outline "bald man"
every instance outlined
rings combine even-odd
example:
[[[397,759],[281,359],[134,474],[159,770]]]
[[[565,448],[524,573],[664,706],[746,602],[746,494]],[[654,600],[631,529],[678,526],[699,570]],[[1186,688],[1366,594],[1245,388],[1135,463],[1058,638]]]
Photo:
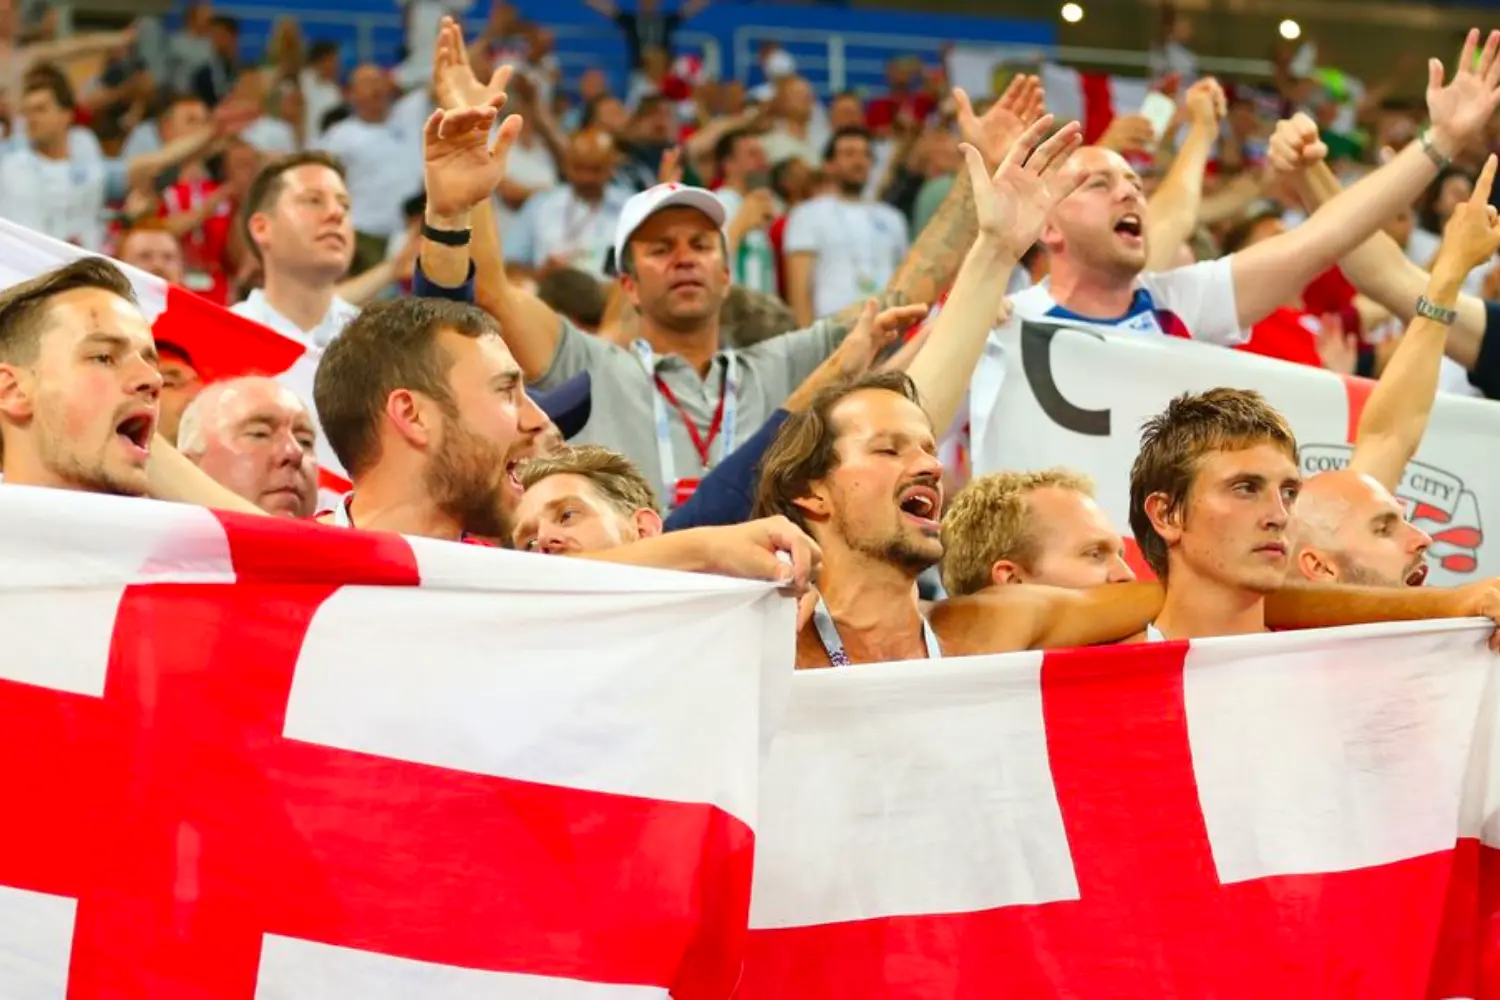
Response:
[[[318,468],[315,452],[316,436],[310,411],[297,395],[271,378],[244,377],[211,384],[201,391],[183,414],[177,438],[179,450],[218,483],[272,515],[299,518],[309,518],[316,512]]]
[[[511,273],[535,277],[566,266],[604,279],[604,264],[620,214],[629,192],[610,183],[618,163],[617,149],[609,135],[600,129],[584,129],[570,137],[563,163],[564,185],[531,196],[504,237],[504,252]]]
[[[1088,146],[1073,155],[1064,169],[1063,183],[1077,184],[1052,210],[1038,240],[1051,258],[1049,280],[1015,295],[1010,321],[995,330],[1001,349],[987,352],[974,374],[971,391],[971,423],[976,476],[1000,470],[1004,454],[1003,437],[1017,429],[992,424],[1000,389],[1024,324],[1049,323],[1135,336],[1168,334],[1228,345],[1242,343],[1248,330],[1411,202],[1436,178],[1440,166],[1481,134],[1500,99],[1500,33],[1495,34],[1478,59],[1478,32],[1470,36],[1453,82],[1428,89],[1431,128],[1388,162],[1339,194],[1303,224],[1230,255],[1165,272],[1146,272],[1146,199],[1140,176],[1117,152]]]
[[[1307,481],[1296,502],[1297,540],[1290,576],[1315,583],[1337,583],[1393,587],[1422,585],[1427,575],[1426,553],[1432,538],[1405,519],[1401,504],[1387,488],[1370,475],[1346,469],[1321,473]]]

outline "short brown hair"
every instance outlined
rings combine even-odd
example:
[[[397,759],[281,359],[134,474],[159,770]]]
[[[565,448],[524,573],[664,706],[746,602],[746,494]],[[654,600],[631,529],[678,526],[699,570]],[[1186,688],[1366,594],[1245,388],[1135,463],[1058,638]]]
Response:
[[[553,475],[570,474],[586,478],[605,500],[626,517],[641,509],[659,510],[654,490],[632,461],[623,455],[595,444],[564,448],[559,454],[529,460],[517,471],[522,487],[528,489]]]
[[[796,501],[806,496],[811,483],[827,477],[837,466],[837,432],[831,421],[832,410],[847,397],[861,391],[876,390],[895,393],[920,406],[916,385],[904,372],[879,371],[829,385],[815,393],[805,410],[792,413],[780,429],[762,459],[756,497],[754,516],[758,518],[775,515],[785,516],[805,532],[810,527]]]
[[[597,329],[604,317],[607,303],[606,286],[593,276],[576,268],[560,268],[547,273],[537,283],[536,296],[555,311],[566,316],[579,326],[590,330]]]
[[[76,110],[76,97],[71,81],[63,69],[55,63],[43,63],[26,72],[22,84],[22,96],[38,91],[49,91],[61,109],[71,111]]]
[[[365,307],[327,348],[315,372],[314,400],[320,423],[335,455],[351,476],[358,476],[379,460],[378,430],[387,399],[392,392],[403,389],[421,393],[435,400],[449,416],[457,416],[456,404],[449,389],[448,374],[454,360],[439,346],[438,335],[445,330],[473,338],[499,334],[498,326],[488,313],[470,304],[441,299],[405,298],[378,302]]]
[[[135,291],[121,269],[107,258],[91,256],[82,258],[0,291],[0,364],[31,365],[37,360],[51,300],[60,295],[80,289],[97,289],[112,293],[138,307]],[[0,442],[0,463],[3,463],[3,442]]]
[[[262,166],[250,185],[241,209],[238,226],[246,245],[257,261],[263,263],[263,257],[250,232],[249,223],[252,216],[272,209],[286,186],[284,178],[289,171],[304,166],[322,166],[334,171],[341,179],[347,181],[347,174],[344,166],[338,158],[326,152],[311,150],[275,158]]]
[[[1287,420],[1256,391],[1218,388],[1199,394],[1182,394],[1173,399],[1163,413],[1150,418],[1143,423],[1141,448],[1131,468],[1129,521],[1142,555],[1159,579],[1167,577],[1167,547],[1146,513],[1146,499],[1159,492],[1167,498],[1167,513],[1185,509],[1192,484],[1202,459],[1209,454],[1267,443],[1283,447],[1295,462],[1298,444]]]
[[[1037,471],[1005,471],[970,481],[949,503],[942,518],[942,540],[945,554],[941,566],[944,589],[952,596],[964,596],[990,586],[992,565],[1004,559],[1030,571],[1038,554],[1039,540],[1030,511],[1029,494],[1036,489],[1052,487],[1070,490],[1092,497],[1095,484],[1084,474],[1060,467]]]

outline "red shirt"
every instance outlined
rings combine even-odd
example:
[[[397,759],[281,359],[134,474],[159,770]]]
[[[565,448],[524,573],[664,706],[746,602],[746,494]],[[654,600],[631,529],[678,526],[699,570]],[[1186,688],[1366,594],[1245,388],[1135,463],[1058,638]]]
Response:
[[[1323,364],[1316,348],[1317,319],[1306,313],[1281,306],[1252,327],[1251,340],[1235,349],[1282,360],[1322,368]]]
[[[236,206],[224,200],[201,226],[183,235],[181,241],[183,251],[186,287],[219,305],[228,305],[229,283],[224,264]],[[161,192],[159,214],[163,219],[197,209],[220,188],[215,180],[182,181],[169,186]]]
[[[1362,333],[1359,315],[1354,303],[1358,291],[1335,265],[1314,278],[1303,291],[1303,304],[1307,312],[1319,316],[1332,313],[1339,313],[1344,323],[1344,329],[1349,332]]]
[[[873,99],[868,104],[866,110],[866,126],[873,131],[893,124],[901,111],[907,111],[917,123],[924,123],[937,104],[933,97],[923,91],[899,95],[890,95]]]

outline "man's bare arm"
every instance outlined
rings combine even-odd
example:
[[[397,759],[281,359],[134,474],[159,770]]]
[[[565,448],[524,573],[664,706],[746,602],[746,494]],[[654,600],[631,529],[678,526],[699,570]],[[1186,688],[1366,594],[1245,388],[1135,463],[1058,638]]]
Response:
[[[1122,641],[1141,633],[1160,613],[1165,593],[1157,583],[1110,584],[1082,591],[1025,584],[990,587],[976,594],[941,601],[933,606],[930,620],[945,649],[960,656],[1034,649],[1075,647]]]

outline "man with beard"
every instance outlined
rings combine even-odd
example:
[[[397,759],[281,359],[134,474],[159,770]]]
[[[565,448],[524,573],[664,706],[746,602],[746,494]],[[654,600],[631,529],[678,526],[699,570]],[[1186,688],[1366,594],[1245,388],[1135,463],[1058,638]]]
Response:
[[[829,314],[868,297],[887,285],[908,250],[909,236],[905,217],[892,206],[863,197],[872,164],[870,137],[861,127],[839,129],[828,142],[823,168],[836,189],[792,208],[788,216],[783,243],[788,301],[801,325],[809,325],[817,316]]]
[[[147,464],[158,417],[161,381],[152,331],[139,310],[130,282],[114,264],[103,258],[86,257],[0,292],[0,470],[6,484],[49,487],[139,497],[148,493]]]
[[[917,576],[942,558],[943,550],[938,519],[942,506],[941,468],[930,421],[918,402],[914,385],[903,373],[879,373],[822,391],[806,411],[792,415],[765,457],[756,513],[783,515],[814,537],[823,555],[818,604],[797,639],[797,667],[807,668],[1118,641],[1134,634],[1151,618],[1160,600],[1160,589],[1151,584],[1130,584],[1079,591],[1039,587],[1002,588],[986,595],[985,614],[956,618],[949,629],[938,612],[930,624],[922,615],[916,592]]]
[[[1492,32],[1480,53],[1478,30],[1469,32],[1452,81],[1444,86],[1440,62],[1431,62],[1426,98],[1432,126],[1391,160],[1330,201],[1303,224],[1232,255],[1165,272],[1145,273],[1144,215],[1146,204],[1141,179],[1119,155],[1096,147],[1079,151],[1068,167],[1082,184],[1057,204],[1039,238],[1051,260],[1049,280],[1014,296],[1012,312],[972,377],[970,406],[976,474],[992,472],[1004,453],[1003,437],[1015,429],[992,425],[1002,384],[1013,371],[1008,353],[1025,323],[1050,322],[1132,336],[1178,335],[1220,344],[1238,344],[1250,327],[1293,296],[1342,255],[1356,247],[1418,195],[1450,160],[1480,135],[1500,104],[1500,31]]]
[[[310,411],[295,393],[270,377],[248,376],[213,383],[202,391],[183,414],[177,444],[179,451],[220,484],[272,515],[295,518],[310,518],[316,510],[318,469],[315,431]]]

